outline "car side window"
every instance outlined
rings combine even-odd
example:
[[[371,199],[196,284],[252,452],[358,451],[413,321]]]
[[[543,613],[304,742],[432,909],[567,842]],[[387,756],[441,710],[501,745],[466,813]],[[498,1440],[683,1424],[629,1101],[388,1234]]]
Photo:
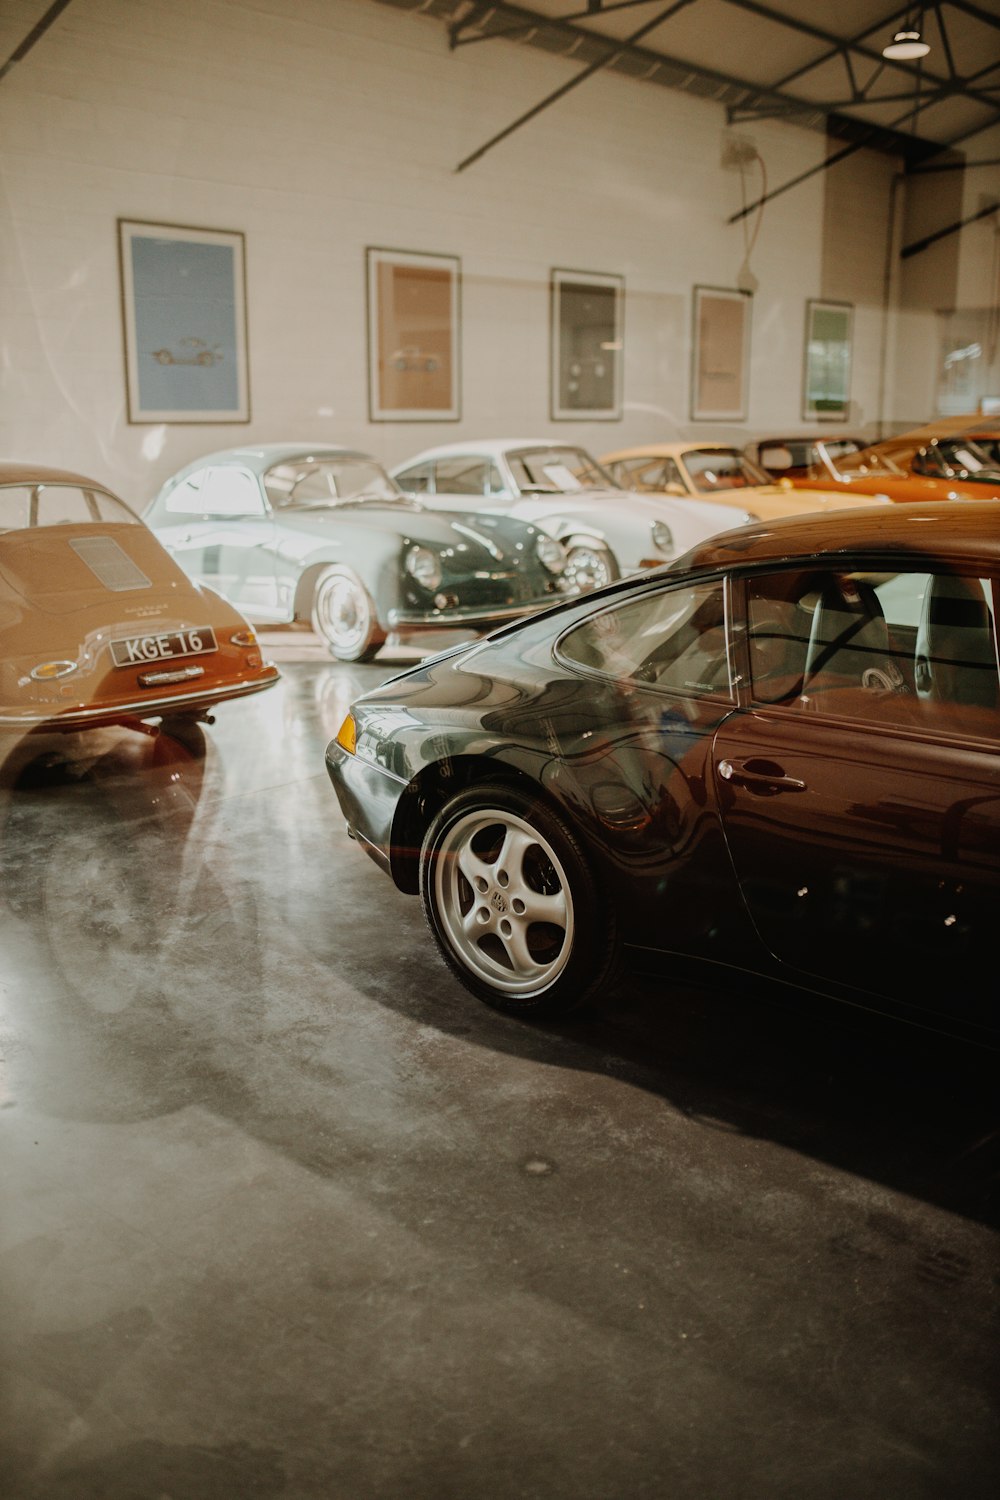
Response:
[[[724,583],[714,580],[661,589],[625,604],[605,608],[568,632],[558,643],[557,652],[566,661],[627,681],[650,685],[664,691],[689,697],[720,696],[733,699],[733,680],[726,622],[726,599]]]
[[[622,486],[641,492],[660,492],[672,484],[685,489],[680,473],[674,460],[669,458],[640,458],[620,461],[612,466],[613,475]]]
[[[433,466],[428,464],[414,466],[402,471],[395,476],[396,482],[402,490],[410,494],[424,494],[433,492]]]
[[[916,570],[873,574],[860,571],[810,570],[754,578],[747,585],[747,632],[752,700],[872,723],[890,723],[936,732],[972,733],[1000,739],[1000,679],[994,605],[995,585],[988,579]]]
[[[747,616],[752,696],[756,702],[785,703],[843,716],[899,718],[898,710],[888,700],[913,693],[913,643],[891,632],[874,578],[861,572],[830,570],[774,574],[748,582]]]
[[[203,467],[178,482],[166,497],[164,507],[167,512],[173,514],[204,514],[207,508],[204,497],[204,490],[209,470]]]
[[[266,505],[257,479],[248,471],[233,467],[210,467],[203,491],[206,512],[218,516],[249,517],[260,517],[266,515]]]
[[[510,492],[502,477],[498,466],[491,462],[488,471],[486,493],[493,497],[510,498]]]
[[[490,492],[490,466],[487,460],[476,456],[458,456],[438,461],[435,467],[435,486],[437,494],[451,494],[484,496]]]
[[[267,512],[257,479],[246,470],[226,466],[202,468],[181,481],[166,498],[165,508],[168,513],[192,514],[239,517],[263,517]]]

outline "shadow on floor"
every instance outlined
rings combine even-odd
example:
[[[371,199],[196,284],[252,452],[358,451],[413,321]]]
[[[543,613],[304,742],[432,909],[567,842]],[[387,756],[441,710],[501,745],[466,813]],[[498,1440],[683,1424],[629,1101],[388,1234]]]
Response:
[[[359,998],[457,1043],[557,1067],[605,1075],[658,1096],[707,1129],[766,1140],[986,1224],[1000,1225],[1000,1119],[995,1101],[995,1057],[851,1010],[823,1008],[808,995],[763,996],[751,986],[628,976],[605,1002],[559,1025],[524,1024],[499,1016],[472,999],[443,969],[414,899],[401,896],[346,837],[332,846],[333,809],[323,775],[314,777],[315,816],[299,788],[291,816],[295,840],[275,822],[278,795],[287,810],[287,790],[239,798],[239,819],[226,825],[213,755],[166,737],[106,744],[100,754],[49,754],[29,763],[5,789],[0,858],[7,906],[22,923],[32,964],[44,953],[65,989],[59,1031],[115,1063],[114,1110],[150,1117],[198,1100],[320,1171],[323,1153],[294,1127],[303,1110],[295,1092],[304,1075],[300,1055],[270,1036],[268,1065],[288,1081],[282,1106],[261,1111],[247,1079],[249,1037],[267,1035],[268,1016],[295,999],[298,1021],[321,1037],[331,1024],[325,1002],[309,988],[331,979]],[[289,994],[273,986],[268,955],[284,941],[299,960],[280,969]]]

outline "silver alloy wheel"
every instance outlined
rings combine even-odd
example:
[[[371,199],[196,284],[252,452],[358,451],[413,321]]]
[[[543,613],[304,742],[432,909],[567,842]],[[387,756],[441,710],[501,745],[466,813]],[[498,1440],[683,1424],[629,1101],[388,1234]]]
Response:
[[[376,634],[373,605],[361,581],[347,569],[333,568],[322,575],[318,582],[312,611],[314,628],[325,639],[334,655],[346,660],[359,660],[368,653]]]
[[[614,580],[617,574],[610,552],[597,545],[579,544],[568,549],[567,558],[562,581],[574,590],[587,591],[600,587]]]
[[[554,983],[569,962],[574,941],[574,907],[568,877],[551,844],[529,823],[510,811],[489,807],[462,815],[448,828],[437,848],[433,874],[434,896],[442,932],[458,961],[477,978],[507,996],[531,995]]]

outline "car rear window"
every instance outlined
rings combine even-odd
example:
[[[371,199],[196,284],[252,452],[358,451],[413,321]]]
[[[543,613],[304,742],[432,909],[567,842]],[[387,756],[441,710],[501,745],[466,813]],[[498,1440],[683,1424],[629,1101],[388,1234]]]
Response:
[[[102,489],[61,483],[32,484],[28,483],[0,487],[0,531],[93,522],[142,524],[138,517],[121,501]]]

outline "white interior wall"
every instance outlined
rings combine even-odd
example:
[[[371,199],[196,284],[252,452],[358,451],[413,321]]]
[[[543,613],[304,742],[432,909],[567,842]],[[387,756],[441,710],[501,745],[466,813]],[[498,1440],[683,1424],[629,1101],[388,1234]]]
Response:
[[[761,181],[721,165],[724,110],[686,95],[600,73],[460,173],[462,159],[572,76],[576,65],[498,40],[451,53],[441,24],[358,0],[89,0],[70,7],[0,85],[0,184],[2,191],[0,457],[78,467],[142,504],[171,471],[197,454],[242,441],[312,438],[358,445],[392,464],[430,443],[477,435],[551,434],[582,441],[594,451],[676,434],[748,438],[758,432],[799,430],[805,300],[822,294],[825,173],[774,199],[758,221],[726,222]],[[129,425],[125,399],[116,227],[118,217],[245,232],[252,419],[249,425]],[[368,422],[364,254],[367,245],[459,255],[463,271],[462,416],[459,423]],[[622,274],[626,281],[624,413],[621,422],[549,422],[549,270],[554,266]],[[751,239],[755,278],[749,410],[745,424],[721,426],[690,421],[691,299],[695,283],[733,287]],[[823,161],[825,136],[770,121],[748,127],[773,188]],[[866,420],[877,411],[882,307],[859,308],[853,396]],[[8,0],[0,38],[6,56],[41,16],[43,0]],[[882,216],[869,229],[860,218],[852,242],[858,258],[884,256]]]
[[[969,223],[961,233],[958,284],[958,307],[984,307],[978,342],[981,348],[976,384],[981,394],[1000,401],[1000,214],[999,210]],[[968,169],[963,175],[962,217],[970,220],[990,205],[1000,202],[1000,126],[978,134],[966,144],[967,160],[988,164]]]

